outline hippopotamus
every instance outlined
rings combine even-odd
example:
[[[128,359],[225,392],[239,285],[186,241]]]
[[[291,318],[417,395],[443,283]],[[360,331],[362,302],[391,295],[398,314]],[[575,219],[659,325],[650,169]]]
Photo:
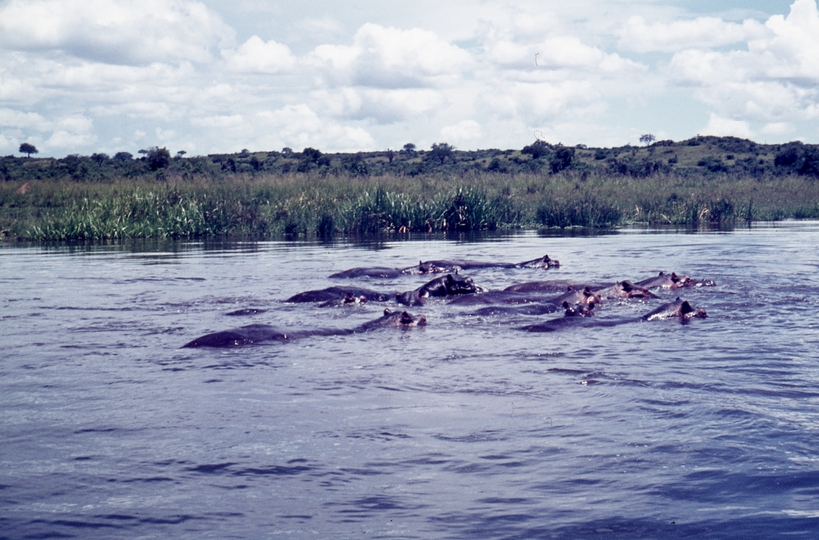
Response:
[[[287,302],[297,303],[310,302],[330,302],[344,299],[349,296],[355,298],[363,298],[368,301],[375,301],[382,302],[387,301],[391,298],[391,294],[386,294],[371,290],[362,288],[350,287],[330,287],[325,289],[308,291],[297,294],[284,301]]]
[[[344,297],[340,298],[336,298],[319,304],[319,307],[344,306],[354,305],[358,305],[363,304],[367,302],[366,296],[354,296],[348,292]]]
[[[683,320],[688,320],[694,318],[708,318],[705,309],[700,308],[698,309],[691,306],[688,301],[683,301],[678,296],[674,302],[667,303],[662,305],[641,317],[642,320],[649,321],[673,318],[679,318]]]
[[[602,298],[600,294],[591,290],[587,285],[581,289],[576,289],[571,287],[562,295],[547,301],[551,303],[562,304],[565,302],[571,304],[602,304]]]
[[[335,279],[366,278],[374,278],[393,279],[405,274],[421,274],[456,273],[463,270],[487,268],[544,268],[559,267],[559,261],[552,259],[547,255],[536,259],[515,263],[468,261],[448,261],[444,260],[420,261],[418,265],[402,268],[380,267],[358,267],[335,273],[328,277]]]
[[[641,298],[646,299],[660,297],[649,291],[647,287],[633,285],[629,280],[625,280],[606,287],[596,288],[592,289],[603,298],[615,299],[619,299]]]
[[[427,323],[425,315],[421,315],[417,318],[407,311],[397,312],[393,312],[386,307],[381,318],[365,323],[352,331],[356,333],[382,327],[397,327],[406,328],[416,326],[425,326]]]
[[[491,291],[478,295],[454,299],[451,303],[461,305],[488,304],[492,305],[505,304],[535,304],[561,306],[565,301],[571,304],[587,304],[591,303],[602,304],[602,298],[600,294],[591,290],[587,285],[576,288],[569,286],[563,294],[556,297],[547,297],[542,294],[510,291],[506,289],[502,291]],[[544,308],[547,313],[549,308]]]
[[[225,313],[225,315],[230,316],[251,316],[267,312],[267,309],[248,308],[246,309],[241,309]]]
[[[655,288],[674,289],[691,287],[715,286],[714,280],[694,280],[688,276],[679,276],[674,272],[667,274],[661,271],[658,276],[637,282],[637,286],[648,288]]]
[[[581,304],[571,304],[567,301],[563,301],[562,306],[565,310],[564,317],[590,317],[594,315],[593,310],[596,304],[592,301]]]
[[[263,324],[253,324],[230,330],[213,333],[202,336],[191,341],[184,345],[183,348],[209,347],[229,347],[245,345],[268,341],[284,341],[290,338],[288,335],[280,331],[269,325]]]
[[[685,321],[695,318],[708,318],[705,309],[692,307],[689,302],[678,298],[673,302],[664,304],[640,317],[636,317],[598,320],[586,320],[586,318],[593,315],[593,305],[583,306],[564,304],[565,310],[564,317],[547,321],[539,324],[526,326],[520,329],[532,332],[549,332],[572,326],[595,327],[608,327],[627,323],[651,321],[675,318]]]
[[[560,280],[551,280],[549,281],[540,281],[528,282],[512,285],[502,290],[506,292],[531,293],[556,293],[565,291],[569,288],[582,288],[588,285],[572,281]]]
[[[475,316],[521,315],[543,315],[558,312],[561,306],[550,303],[529,303],[522,305],[511,306],[505,305],[492,305],[478,309],[471,314]]]
[[[562,280],[555,280],[551,281],[541,281],[529,282],[513,285],[504,289],[504,291],[513,292],[522,292],[533,293],[566,291],[567,289],[582,290],[587,287],[591,290],[599,294],[603,298],[660,298],[648,290],[648,288],[635,285],[628,280],[620,281],[610,285],[604,284],[585,284]]]
[[[489,291],[482,294],[463,296],[453,299],[450,303],[457,305],[495,305],[526,304],[544,302],[551,302],[543,295],[529,294],[518,292],[509,292],[505,291]]]
[[[404,269],[404,273],[418,273],[422,274],[451,272],[456,273],[462,270],[466,270],[490,268],[542,268],[547,269],[551,267],[560,267],[559,261],[552,259],[547,255],[544,256],[537,259],[515,263],[471,261],[466,260],[462,261],[452,261],[442,260],[422,261],[416,266]]]
[[[283,342],[298,338],[314,336],[327,336],[355,334],[386,327],[399,327],[404,328],[426,325],[426,318],[422,315],[417,318],[406,311],[399,313],[394,313],[385,308],[384,314],[378,319],[363,324],[351,329],[330,329],[297,331],[290,333],[284,333],[272,326],[264,324],[249,325],[234,329],[204,335],[185,344],[182,348],[215,347],[226,348],[268,342]]]
[[[427,297],[440,297],[481,292],[485,292],[484,288],[476,286],[471,278],[465,277],[466,278],[456,277],[450,273],[446,275],[432,280],[417,289],[396,294],[396,302],[406,305],[423,305]]]
[[[359,267],[335,273],[329,276],[330,278],[337,279],[347,279],[367,277],[368,278],[376,278],[393,279],[401,276],[405,274],[404,269],[384,267]]]
[[[551,332],[572,324],[577,320],[594,316],[593,310],[595,306],[594,301],[587,304],[574,304],[564,301],[562,305],[564,309],[564,316],[560,318],[550,320],[539,324],[525,326],[520,329],[530,332]]]

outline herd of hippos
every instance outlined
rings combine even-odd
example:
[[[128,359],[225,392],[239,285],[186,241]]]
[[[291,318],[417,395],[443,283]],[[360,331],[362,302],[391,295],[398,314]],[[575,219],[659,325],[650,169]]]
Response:
[[[694,307],[678,297],[675,301],[663,304],[640,317],[601,320],[593,318],[594,308],[611,299],[660,299],[652,290],[669,290],[715,285],[712,280],[695,280],[687,276],[661,272],[657,276],[633,283],[626,280],[612,284],[594,285],[578,284],[557,280],[528,282],[511,286],[499,291],[491,291],[476,285],[471,278],[461,276],[459,272],[489,268],[517,268],[548,269],[561,266],[559,262],[545,255],[541,258],[517,263],[462,261],[428,261],[406,268],[372,267],[351,269],[331,275],[331,279],[392,279],[410,274],[425,275],[443,274],[413,290],[395,293],[385,293],[353,286],[336,286],[297,294],[284,301],[292,303],[316,303],[322,307],[360,304],[368,302],[394,302],[407,306],[422,306],[431,298],[442,298],[452,304],[482,306],[473,314],[487,316],[506,314],[539,315],[563,311],[563,316],[519,329],[530,332],[549,332],[572,326],[612,326],[629,322],[676,318],[682,320],[707,317],[704,309]],[[182,347],[232,347],[274,341],[282,341],[311,336],[331,336],[360,333],[383,327],[402,327],[423,326],[427,324],[425,315],[417,317],[406,311],[392,311],[388,307],[380,318],[349,329],[332,329],[283,332],[267,324],[254,324],[205,335],[187,343]],[[265,310],[249,309],[227,313],[236,316],[257,314]]]

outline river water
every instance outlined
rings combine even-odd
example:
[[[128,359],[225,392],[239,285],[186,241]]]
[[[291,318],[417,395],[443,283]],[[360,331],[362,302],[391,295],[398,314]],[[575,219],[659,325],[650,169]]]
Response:
[[[139,242],[115,245],[2,247],[0,255],[0,538],[661,538],[815,538],[819,533],[819,223],[785,222],[732,231],[691,233],[630,229],[593,236],[543,236],[533,233],[465,238],[320,243],[274,242]],[[716,286],[658,293],[669,301],[678,295],[709,312],[707,320],[657,321],[529,334],[519,328],[557,316],[472,316],[475,308],[434,300],[410,312],[427,316],[427,327],[379,329],[361,334],[319,337],[226,349],[180,349],[183,344],[203,334],[259,322],[286,329],[350,328],[378,317],[387,304],[333,307],[281,302],[297,292],[340,284],[327,276],[357,266],[409,266],[421,259],[465,259],[518,262],[547,254],[562,261],[559,270],[491,269],[467,272],[478,284],[494,290],[525,281],[557,279],[591,282],[644,279],[664,270],[716,281]],[[596,310],[599,318],[641,315],[659,304],[660,300],[609,302]],[[387,291],[409,290],[427,281],[420,275],[389,280],[359,280],[346,283]],[[232,310],[267,310],[252,316],[227,316]]]

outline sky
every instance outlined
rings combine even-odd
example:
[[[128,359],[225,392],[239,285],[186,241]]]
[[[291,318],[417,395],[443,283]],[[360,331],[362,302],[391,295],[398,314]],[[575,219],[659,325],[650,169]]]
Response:
[[[539,139],[555,144],[607,147],[638,144],[641,134],[653,134],[657,140],[682,140],[699,135],[735,136],[769,144],[796,140],[819,143],[819,13],[815,0],[471,0],[355,1],[181,0],[0,0],[0,155],[18,154],[20,143],[34,143],[41,157],[129,152],[156,146],[193,155],[313,147],[329,153],[398,149],[411,142],[421,150],[444,141],[462,150],[520,148]]]

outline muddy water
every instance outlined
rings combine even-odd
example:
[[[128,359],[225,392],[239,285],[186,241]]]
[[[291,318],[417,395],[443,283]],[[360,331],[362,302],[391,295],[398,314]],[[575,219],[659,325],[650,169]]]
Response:
[[[691,234],[636,230],[586,237],[543,237],[533,233],[468,239],[318,243],[256,242],[224,243],[174,242],[82,247],[3,247],[0,258],[0,538],[270,537],[403,538],[653,538],[814,537],[819,531],[819,357],[817,223],[782,223],[729,232]],[[422,259],[528,260],[547,253],[563,263],[559,270],[491,269],[467,273],[489,290],[531,280],[560,279],[587,282],[645,279],[664,269],[716,281],[716,287],[658,293],[668,301],[679,295],[709,312],[706,320],[649,322],[531,334],[518,328],[556,316],[472,316],[475,308],[434,301],[409,311],[427,316],[427,327],[312,338],[231,349],[179,349],[201,334],[258,322],[286,329],[349,328],[378,317],[387,304],[327,308],[281,301],[298,292],[335,285],[330,273],[357,266],[408,266]],[[638,317],[662,301],[607,302],[596,317]],[[410,290],[426,281],[418,275],[389,280],[357,280],[349,283],[384,291]],[[227,316],[230,311],[255,308],[264,312],[243,317]]]

